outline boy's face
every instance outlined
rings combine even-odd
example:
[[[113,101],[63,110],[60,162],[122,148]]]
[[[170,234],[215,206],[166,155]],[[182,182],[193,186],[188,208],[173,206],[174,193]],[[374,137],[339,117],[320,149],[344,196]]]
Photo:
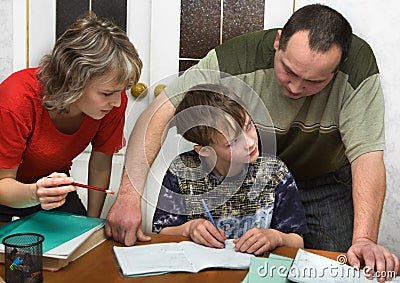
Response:
[[[215,142],[208,145],[214,149],[216,156],[216,166],[221,166],[228,167],[234,164],[242,164],[251,163],[257,160],[259,156],[258,145],[258,138],[256,128],[251,120],[249,115],[246,115],[246,122],[242,130],[238,135],[232,130],[224,134],[226,135],[219,134]]]

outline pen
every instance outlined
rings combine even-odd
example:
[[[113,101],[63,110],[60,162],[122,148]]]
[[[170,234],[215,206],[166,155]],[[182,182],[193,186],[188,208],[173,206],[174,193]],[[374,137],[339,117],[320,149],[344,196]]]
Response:
[[[107,194],[114,194],[114,191],[106,189],[96,187],[92,186],[79,183],[74,182],[72,183],[71,184],[71,185],[80,187],[94,190],[105,192]]]
[[[208,206],[207,206],[205,201],[203,200],[205,199],[201,199],[202,204],[207,214],[209,219],[212,223],[215,228],[217,229],[218,233],[222,236],[221,232],[219,231],[218,227],[213,218],[208,208]]]

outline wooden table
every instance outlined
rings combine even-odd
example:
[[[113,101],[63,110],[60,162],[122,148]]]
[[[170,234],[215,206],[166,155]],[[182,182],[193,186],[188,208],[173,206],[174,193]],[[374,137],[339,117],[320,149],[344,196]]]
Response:
[[[164,274],[163,275],[128,278],[122,277],[118,264],[113,251],[113,246],[122,246],[121,244],[108,239],[103,243],[67,266],[61,270],[54,272],[44,271],[44,283],[84,283],[93,282],[100,283],[105,282],[109,283],[118,282],[144,282],[142,283],[150,282],[155,283],[159,282],[163,283],[174,282],[202,283],[207,282],[241,282],[247,274],[248,270],[223,270],[219,269],[211,270],[205,270],[198,273],[184,273],[184,272]],[[176,236],[149,234],[153,239],[148,242],[140,242],[136,245],[170,242],[178,242],[188,240],[190,238]],[[285,256],[294,257],[298,249],[285,247],[281,247],[274,250],[274,253]],[[335,260],[340,253],[314,250],[307,250],[327,257]],[[0,274],[4,278],[4,265],[0,265]]]

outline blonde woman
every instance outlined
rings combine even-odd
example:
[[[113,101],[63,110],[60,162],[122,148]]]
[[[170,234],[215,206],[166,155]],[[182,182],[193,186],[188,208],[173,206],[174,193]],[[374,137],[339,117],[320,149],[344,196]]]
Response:
[[[65,211],[99,218],[105,199],[105,193],[89,190],[87,211],[78,196],[75,186],[71,185],[73,181],[69,174],[73,159],[77,156],[91,143],[92,150],[88,167],[88,184],[106,189],[109,184],[113,154],[119,151],[124,145],[123,129],[127,98],[125,90],[138,81],[142,67],[142,63],[135,48],[123,31],[109,20],[99,19],[93,13],[79,19],[57,40],[51,53],[42,58],[39,67],[22,70],[13,74],[0,84],[0,122],[2,126],[0,133],[0,221],[7,222],[14,216],[22,217],[42,209]]]

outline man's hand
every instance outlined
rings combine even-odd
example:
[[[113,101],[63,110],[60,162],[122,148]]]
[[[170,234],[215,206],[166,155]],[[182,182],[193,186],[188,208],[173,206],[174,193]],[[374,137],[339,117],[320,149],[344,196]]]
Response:
[[[362,263],[365,265],[365,270],[366,274],[370,279],[374,274],[376,270],[379,283],[389,280],[393,277],[393,273],[398,274],[400,265],[399,262],[399,258],[393,254],[387,249],[366,238],[362,238],[353,243],[353,244],[347,252],[348,264],[352,266],[360,268]]]
[[[108,237],[112,237],[116,241],[120,242],[127,246],[134,245],[137,240],[142,241],[148,241],[152,239],[143,233],[141,226],[142,225],[142,221],[140,203],[140,197],[136,195],[125,192],[126,193],[119,193],[117,199],[114,203],[109,212],[107,217],[105,230]]]

